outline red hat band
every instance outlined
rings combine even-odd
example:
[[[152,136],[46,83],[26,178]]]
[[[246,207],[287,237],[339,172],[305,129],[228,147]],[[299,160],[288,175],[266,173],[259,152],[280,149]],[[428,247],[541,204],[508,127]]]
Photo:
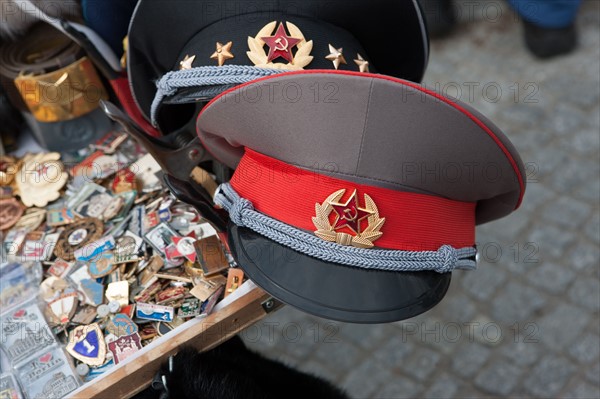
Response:
[[[399,191],[378,186],[361,184],[328,176],[328,172],[303,169],[246,148],[245,153],[238,166],[230,183],[239,195],[252,203],[255,210],[277,220],[300,229],[314,232],[318,237],[344,245],[351,245],[362,248],[376,248],[409,251],[435,251],[444,245],[460,248],[474,246],[475,240],[475,211],[476,203],[451,200],[432,195]]]

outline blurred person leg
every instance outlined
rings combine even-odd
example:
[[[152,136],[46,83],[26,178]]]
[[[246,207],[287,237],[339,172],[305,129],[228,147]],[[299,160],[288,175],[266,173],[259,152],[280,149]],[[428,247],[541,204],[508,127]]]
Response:
[[[575,26],[575,18],[582,0],[507,0],[524,21],[525,43],[531,53],[540,58],[547,58],[568,53],[575,49],[577,42],[577,34]]]
[[[82,14],[87,25],[101,36],[119,57],[123,54],[123,40],[126,35],[131,17],[137,2],[136,0],[81,0]]]

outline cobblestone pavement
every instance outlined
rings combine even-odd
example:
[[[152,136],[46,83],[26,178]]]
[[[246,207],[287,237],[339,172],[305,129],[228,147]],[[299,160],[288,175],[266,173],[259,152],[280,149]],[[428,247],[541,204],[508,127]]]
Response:
[[[574,54],[547,62],[536,61],[524,48],[521,23],[502,1],[461,1],[462,19],[467,19],[451,37],[433,42],[430,64],[424,83],[467,101],[494,121],[514,142],[528,166],[528,188],[522,208],[508,218],[478,228],[477,236],[483,259],[476,272],[454,272],[450,290],[440,305],[418,318],[386,325],[356,325],[319,320],[287,306],[241,334],[252,348],[301,369],[324,377],[346,389],[354,397],[531,397],[600,398],[600,251],[599,161],[600,119],[600,1],[585,1],[577,19],[581,45]]]

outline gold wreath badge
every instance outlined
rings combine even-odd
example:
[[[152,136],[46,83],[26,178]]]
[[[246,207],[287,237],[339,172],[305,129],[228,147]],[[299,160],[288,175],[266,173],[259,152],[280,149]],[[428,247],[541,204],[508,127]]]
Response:
[[[311,219],[317,229],[314,234],[326,241],[335,242],[342,245],[350,245],[360,248],[371,248],[375,245],[372,243],[383,235],[380,230],[385,222],[385,218],[380,218],[378,209],[374,201],[368,194],[364,194],[365,208],[359,208],[355,191],[349,200],[344,204],[337,203],[343,196],[346,190],[342,189],[335,192],[325,199],[322,204],[316,202],[315,207],[316,216]],[[341,224],[347,226],[346,221],[354,221],[358,227],[349,229],[357,233],[354,235],[336,231],[337,226]],[[363,217],[368,221],[368,225],[363,231],[360,227],[360,220],[356,220],[359,215],[358,210],[362,211]],[[349,209],[344,209],[350,216],[344,214],[333,208],[347,208],[354,199],[356,206]],[[329,218],[332,211],[336,212],[337,216],[332,226]]]
[[[272,21],[261,29],[254,37],[248,36],[248,46],[250,50],[247,54],[249,58],[257,67],[266,68],[294,70],[300,70],[307,66],[314,58],[309,54],[312,50],[313,44],[312,40],[306,41],[301,31],[297,26],[290,22],[286,22],[287,29],[290,33],[291,37],[300,39],[297,45],[297,50],[291,62],[286,63],[276,62],[268,62],[268,56],[264,49],[266,43],[260,38],[270,36],[275,30],[278,21]]]

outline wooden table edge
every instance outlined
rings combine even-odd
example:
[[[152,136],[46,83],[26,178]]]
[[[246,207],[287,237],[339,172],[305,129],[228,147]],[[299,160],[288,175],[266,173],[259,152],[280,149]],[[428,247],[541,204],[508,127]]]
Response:
[[[163,362],[167,361],[168,357],[176,354],[182,345],[191,346],[201,351],[206,351],[218,345],[264,317],[267,313],[261,304],[271,297],[261,289],[256,287],[221,310],[210,315],[188,328],[176,329],[159,339],[163,342],[146,351],[142,350],[140,355],[128,362],[116,366],[105,375],[99,377],[84,385],[71,394],[68,398],[96,398],[100,399],[128,398],[147,388]]]

